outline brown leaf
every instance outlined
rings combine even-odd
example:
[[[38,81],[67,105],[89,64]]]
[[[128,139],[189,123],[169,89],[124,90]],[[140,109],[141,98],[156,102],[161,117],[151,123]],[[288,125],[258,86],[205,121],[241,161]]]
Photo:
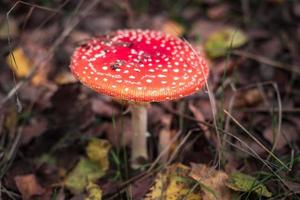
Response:
[[[47,27],[47,29],[39,29],[32,31],[28,31],[22,32],[22,35],[21,40],[23,41],[22,46],[24,50],[24,54],[30,62],[30,68],[31,70],[33,66],[38,66],[38,69],[35,74],[31,81],[34,85],[48,85],[49,83],[48,78],[48,74],[49,74],[51,70],[56,69],[51,65],[53,65],[52,61],[49,56],[50,56],[48,50],[49,44],[45,43],[50,40],[48,39],[54,36],[53,35],[57,33],[57,27],[54,25],[52,26]],[[46,32],[47,34],[44,33]]]
[[[294,4],[296,5],[293,6],[293,10],[296,16],[300,17],[300,3],[298,2]]]
[[[220,4],[219,4],[208,9],[207,14],[209,18],[214,19],[220,19],[226,17],[226,16],[230,10],[230,8],[228,4],[224,3]]]
[[[131,125],[131,121],[130,119],[125,117],[123,117],[115,119],[115,123],[104,123],[101,131],[105,133],[107,138],[111,144],[115,147],[119,148],[123,146],[127,146],[130,144],[132,136]]]
[[[190,168],[180,163],[176,163],[166,167],[163,171],[158,174],[157,175],[154,183],[150,190],[144,199],[147,200],[156,200],[160,199],[171,200],[179,200],[183,199],[192,200],[198,200],[202,199],[201,196],[201,191],[199,186],[195,180],[188,176]]]
[[[168,128],[164,128],[160,131],[159,136],[159,152],[164,154],[161,156],[161,160],[163,164],[164,163],[168,160],[170,155],[174,152],[178,144],[178,142],[177,141],[173,141],[176,136],[176,134],[177,132]]]
[[[212,33],[222,29],[223,28],[225,28],[224,24],[219,22],[215,22],[207,20],[202,19],[200,20],[199,20],[192,25],[192,30],[190,31],[190,35],[193,36],[200,36],[200,39],[202,42],[207,40],[207,39]]]
[[[38,195],[42,195],[45,191],[45,189],[41,187],[39,183],[38,183],[35,175],[33,174],[29,174],[27,175],[17,176],[16,175],[15,180],[17,187],[21,194],[23,199],[26,200],[32,199],[34,196]]]
[[[22,134],[21,142],[23,145],[27,144],[34,138],[39,136],[47,130],[48,122],[45,118],[39,116],[39,117],[31,119],[29,124],[25,126],[24,126]]]
[[[104,117],[108,117],[110,118],[120,114],[120,111],[114,106],[110,103],[106,102],[99,98],[92,98],[91,101],[91,107],[93,112]]]
[[[7,22],[6,18],[2,17],[0,19],[0,39],[7,39],[8,37],[13,38],[19,35],[19,31],[17,22],[18,21],[10,16],[9,20]]]
[[[286,180],[284,180],[284,184],[292,191],[296,194],[300,194],[300,183],[290,181]]]
[[[59,85],[68,84],[77,82],[77,81],[73,75],[69,72],[62,72],[58,74],[57,74],[54,79],[54,82]]]
[[[212,134],[209,130],[207,126],[203,125],[202,123],[198,123],[199,127],[203,130],[205,136],[208,141],[212,141],[214,145],[218,147],[219,143],[216,134]],[[204,116],[199,109],[194,106],[191,101],[190,101],[188,105],[189,108],[197,120],[205,122],[205,118]]]
[[[246,91],[240,92],[239,92],[236,97],[235,107],[241,107],[252,106],[256,105],[262,101],[262,97],[261,93],[258,88],[254,88]]]
[[[168,20],[163,24],[162,28],[162,32],[163,31],[167,33],[178,37],[182,36],[185,31],[184,27],[178,23],[172,20]]]
[[[278,136],[279,138],[277,140],[276,147],[274,147],[278,150],[282,149],[284,146],[293,141],[297,139],[299,136],[297,129],[297,128],[294,124],[286,122],[284,122],[282,123],[281,132],[279,136]],[[263,134],[264,138],[270,142],[273,145],[276,139],[277,129],[277,127],[271,128],[273,127],[268,127],[264,130]]]
[[[144,196],[151,186],[153,182],[154,176],[150,176],[148,177],[144,177],[134,182],[131,186],[132,190],[132,194],[131,194],[133,199],[143,199]]]
[[[218,199],[227,200],[231,200],[232,194],[232,193],[225,185],[227,178],[228,180],[228,176],[225,172],[221,171],[218,171],[205,165],[201,164],[193,164],[192,162],[191,167],[191,171],[189,175],[191,177],[199,182],[201,186],[203,193],[202,200],[220,200]]]

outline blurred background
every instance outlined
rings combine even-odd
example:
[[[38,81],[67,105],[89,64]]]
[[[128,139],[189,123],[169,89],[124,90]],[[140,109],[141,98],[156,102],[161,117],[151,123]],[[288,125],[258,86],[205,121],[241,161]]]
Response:
[[[210,187],[223,195],[216,187],[225,187],[226,193],[222,199],[229,199],[234,196],[238,199],[299,199],[300,187],[300,78],[300,2],[295,0],[267,0],[263,1],[247,0],[112,0],[108,1],[94,0],[49,0],[21,1],[1,0],[0,5],[0,161],[1,198],[6,199],[78,199],[91,198],[92,194],[101,195],[103,199],[141,199],[146,196],[150,199],[157,199],[152,191],[156,191],[158,182],[155,177],[162,167],[167,169],[167,174],[175,171],[167,166],[172,163],[183,163],[190,170],[198,169],[193,163],[203,166],[217,167],[226,177],[235,172],[242,172],[256,178],[262,185],[259,192],[253,192],[253,187],[235,186],[216,181]],[[113,101],[109,96],[99,95],[85,87],[75,80],[69,69],[70,58],[75,48],[94,36],[125,28],[153,29],[171,34],[186,40],[207,58],[210,69],[210,75],[208,84],[213,95],[213,101],[209,97],[206,89],[188,97],[174,101],[158,103],[153,103],[149,109],[149,131],[151,135],[148,142],[150,158],[148,165],[138,172],[130,169],[128,165],[130,142],[132,134],[130,126],[130,113],[126,112],[126,105]],[[171,146],[159,162],[155,161],[161,148]],[[178,189],[172,185],[166,185],[166,191],[187,191],[186,185]],[[202,189],[203,199],[221,199],[210,195]],[[239,177],[249,185],[254,182],[250,177]],[[101,170],[90,163],[91,159],[101,163]],[[103,152],[95,157],[94,151]],[[197,171],[197,177],[204,175]]]

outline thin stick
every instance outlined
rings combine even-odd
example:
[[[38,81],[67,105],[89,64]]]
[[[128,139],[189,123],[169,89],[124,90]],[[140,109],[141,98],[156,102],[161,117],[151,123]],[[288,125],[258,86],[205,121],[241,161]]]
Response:
[[[275,61],[263,56],[257,55],[247,52],[239,50],[235,50],[231,52],[233,53],[232,54],[248,58],[259,62],[264,64],[272,66],[279,69],[287,71],[296,73],[296,74],[300,75],[300,66],[297,66],[285,64],[277,61]]]

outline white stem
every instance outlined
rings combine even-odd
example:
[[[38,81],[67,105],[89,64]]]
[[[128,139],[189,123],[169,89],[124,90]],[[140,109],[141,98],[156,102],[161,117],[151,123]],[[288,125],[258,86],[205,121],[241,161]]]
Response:
[[[132,168],[136,168],[140,167],[139,162],[137,162],[141,159],[148,159],[147,148],[147,107],[144,105],[133,104],[131,105],[130,105],[132,116],[132,127],[133,135],[131,149],[132,149],[131,156],[131,166]]]

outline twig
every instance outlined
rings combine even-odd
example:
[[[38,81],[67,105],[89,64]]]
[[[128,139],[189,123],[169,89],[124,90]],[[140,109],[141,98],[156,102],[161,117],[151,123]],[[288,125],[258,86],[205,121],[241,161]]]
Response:
[[[250,113],[248,112],[264,113],[269,113],[270,111],[269,109],[261,108],[234,108],[234,110],[239,110],[241,112],[246,112]],[[298,108],[287,108],[285,109],[284,107],[281,111],[284,113],[289,114],[299,114],[300,112],[300,108],[296,107]],[[279,109],[275,108],[276,109],[272,109],[273,114],[275,112],[279,112]]]
[[[272,66],[276,68],[291,72],[293,72],[299,75],[300,75],[300,66],[290,65],[286,64],[276,61],[275,61],[263,56],[257,55],[247,52],[239,50],[235,50],[231,52],[233,53],[232,54],[248,58],[259,62],[264,64]]]

